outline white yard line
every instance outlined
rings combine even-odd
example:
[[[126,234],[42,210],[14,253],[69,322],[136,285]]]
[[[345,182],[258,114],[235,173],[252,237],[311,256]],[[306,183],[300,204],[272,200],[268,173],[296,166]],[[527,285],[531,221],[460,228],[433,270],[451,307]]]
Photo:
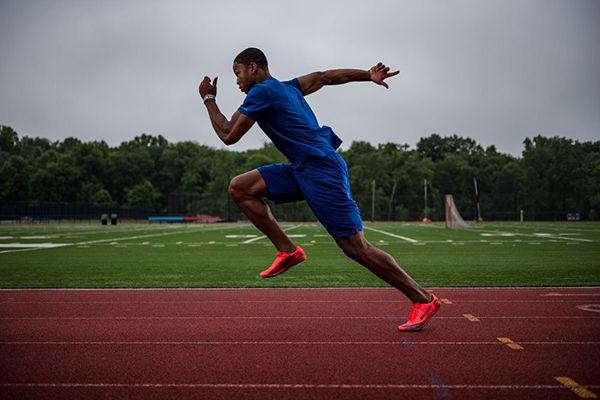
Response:
[[[252,243],[253,242],[262,239],[266,238],[266,236],[262,235],[264,236],[260,236],[241,242],[244,244]],[[285,232],[295,229],[302,226],[302,224],[298,224],[300,225],[296,225],[282,230]]]
[[[414,243],[420,242],[419,241],[414,239],[403,236],[398,235],[381,230],[366,226],[364,226],[364,229],[380,233],[389,236],[396,238],[402,239],[409,242]]]
[[[544,234],[536,233],[530,234],[518,232],[493,231],[486,230],[480,230],[475,233],[487,233],[497,235],[507,235],[520,236],[533,237],[539,239],[543,238],[546,239],[555,239],[571,241],[590,242],[594,242],[591,239],[575,238],[559,236],[548,234]]]
[[[214,231],[238,228],[238,226],[228,226],[224,227],[219,227],[215,229],[195,229],[191,230],[189,229],[169,228],[170,230],[177,229],[174,231],[164,232],[151,234],[113,238],[78,242],[74,243],[54,244],[52,246],[38,247],[40,246],[32,247],[36,244],[31,244],[32,248],[23,248],[0,251],[0,253],[6,253],[24,251],[31,251],[50,248],[61,247],[66,247],[84,245],[111,242],[115,242],[125,240],[131,240],[152,237],[157,237],[180,234],[202,232]]]
[[[20,249],[43,248],[49,248],[60,247],[68,245],[69,244],[59,243],[0,243],[0,248],[15,248]]]

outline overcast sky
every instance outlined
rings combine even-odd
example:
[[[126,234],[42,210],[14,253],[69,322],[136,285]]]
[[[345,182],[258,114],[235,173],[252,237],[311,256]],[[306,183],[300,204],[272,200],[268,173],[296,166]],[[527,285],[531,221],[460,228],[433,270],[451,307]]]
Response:
[[[171,141],[192,140],[215,147],[225,147],[215,135],[196,89],[203,75],[219,76],[218,105],[229,118],[245,98],[237,88],[231,66],[234,56],[247,47],[260,47],[267,55],[272,76],[284,80],[318,70],[337,68],[368,68],[379,60],[402,72],[390,80],[390,90],[365,82],[325,88],[307,98],[321,124],[332,126],[347,148],[353,140],[406,143],[414,147],[420,137],[432,134],[470,136],[485,146],[495,144],[500,151],[519,155],[524,137],[540,134],[565,136],[580,140],[600,140],[600,0],[536,1],[532,0],[458,1],[257,1],[68,1],[0,0],[0,124],[12,126],[20,135],[39,136],[55,140],[71,136],[87,140],[104,140],[113,146],[142,133],[161,134]],[[233,149],[257,148],[268,140],[256,125]]]

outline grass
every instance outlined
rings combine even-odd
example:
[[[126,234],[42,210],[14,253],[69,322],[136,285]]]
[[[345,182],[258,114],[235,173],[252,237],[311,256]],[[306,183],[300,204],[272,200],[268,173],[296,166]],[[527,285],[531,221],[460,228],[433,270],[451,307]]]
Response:
[[[345,257],[319,224],[283,224],[295,241],[304,247],[309,258],[306,262],[275,279],[263,280],[257,276],[274,258],[274,249],[265,237],[245,244],[244,242],[262,236],[253,226],[244,224],[202,225],[163,225],[129,224],[115,226],[50,224],[46,225],[0,225],[0,288],[207,287],[383,287],[388,286],[364,268]],[[519,286],[600,286],[600,224],[586,223],[484,223],[467,230],[449,230],[438,224],[378,223],[366,225],[365,235],[373,243],[393,255],[404,269],[425,287]],[[34,245],[42,243],[64,244],[64,247],[28,249],[19,248],[15,243]],[[372,228],[416,240],[412,242],[367,229]]]

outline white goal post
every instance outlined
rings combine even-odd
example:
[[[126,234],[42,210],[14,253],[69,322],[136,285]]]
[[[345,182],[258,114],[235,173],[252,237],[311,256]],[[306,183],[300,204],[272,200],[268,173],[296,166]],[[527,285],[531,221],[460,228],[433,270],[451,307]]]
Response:
[[[444,202],[445,204],[445,224],[446,228],[454,229],[467,228],[471,226],[464,221],[454,203],[452,194],[446,194]]]

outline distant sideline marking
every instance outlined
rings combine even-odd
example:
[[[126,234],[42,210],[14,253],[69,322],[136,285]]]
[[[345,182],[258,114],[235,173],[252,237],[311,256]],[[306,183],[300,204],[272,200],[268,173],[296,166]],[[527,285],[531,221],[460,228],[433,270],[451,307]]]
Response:
[[[50,248],[63,247],[77,246],[101,243],[110,242],[115,242],[123,240],[129,240],[152,237],[157,237],[177,234],[194,233],[199,231],[201,232],[214,231],[237,228],[237,226],[226,226],[224,227],[219,227],[215,229],[196,229],[192,230],[186,229],[178,229],[175,231],[133,236],[87,241],[85,241],[74,243],[54,244],[54,246],[46,247],[40,247],[24,248],[0,251],[0,253],[5,253],[25,251],[31,251]],[[173,230],[173,228],[169,228],[169,230]]]
[[[67,246],[71,244],[61,243],[0,243],[0,248],[21,248],[25,249],[36,248],[49,248]]]
[[[263,235],[264,236],[260,236],[250,239],[247,240],[241,243],[245,244],[251,243],[253,242],[267,237]],[[282,230],[285,231],[283,232],[292,230],[302,226],[302,224],[298,224],[300,225],[296,225]]]
[[[522,236],[538,238],[557,239],[570,241],[587,242],[593,242],[593,240],[580,238],[574,238],[554,235],[546,233],[536,233],[530,234],[518,232],[488,231],[481,231],[480,235],[485,236],[491,235],[506,236]]]
[[[366,226],[364,226],[364,229],[376,232],[393,237],[405,240],[412,243],[416,243],[419,241],[414,239],[413,239],[403,236],[398,235],[381,230]]]

